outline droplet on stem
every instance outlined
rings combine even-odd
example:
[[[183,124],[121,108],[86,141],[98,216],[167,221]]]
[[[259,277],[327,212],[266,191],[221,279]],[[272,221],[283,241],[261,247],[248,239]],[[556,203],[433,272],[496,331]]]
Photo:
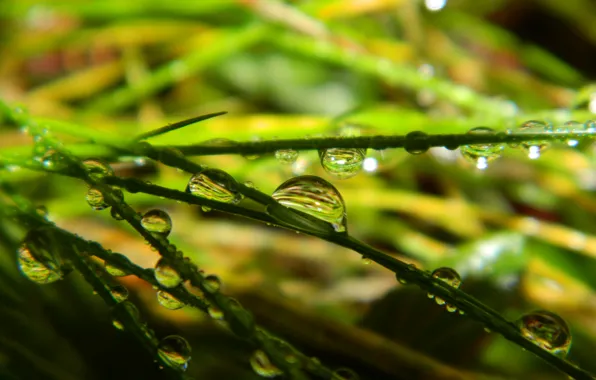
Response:
[[[442,281],[451,287],[458,289],[461,284],[461,278],[459,274],[454,269],[447,267],[441,267],[436,269],[431,273],[432,277],[438,279]],[[428,293],[429,298],[435,298],[435,302],[441,306],[445,304],[445,302],[442,298],[436,297],[432,294]],[[454,311],[456,310],[455,306],[451,305],[447,306]]]
[[[161,340],[158,346],[158,355],[164,363],[173,368],[185,370],[187,365],[191,358],[191,348],[188,342],[183,338],[177,335],[172,335],[166,337]]]
[[[169,293],[161,290],[157,292],[157,297],[159,304],[166,308],[167,309],[172,310],[176,310],[181,308],[185,306],[185,304]]]
[[[319,150],[319,157],[322,166],[327,173],[338,179],[347,179],[353,177],[362,171],[363,164],[366,154],[366,149],[356,148],[330,148],[328,149]]]
[[[320,177],[312,176],[303,176],[295,177],[283,183],[273,192],[272,197],[283,206],[300,211],[321,220],[331,223],[336,232],[345,232],[347,222],[346,217],[345,204],[341,195],[335,187]]]
[[[297,159],[299,154],[298,151],[291,149],[283,149],[275,151],[275,157],[281,164],[286,165],[290,165],[294,163]]]
[[[270,378],[282,375],[284,373],[272,363],[266,353],[261,350],[256,350],[253,354],[250,359],[250,364],[256,374],[263,377]]]
[[[98,159],[88,159],[83,161],[83,165],[88,173],[90,177],[94,178],[98,180],[103,178],[107,176],[111,176],[114,175],[114,171],[110,165],[106,162],[102,160]]]
[[[516,133],[522,133],[543,134],[552,133],[552,125],[541,121],[532,120],[524,123],[517,129]],[[531,159],[536,159],[540,157],[541,153],[545,150],[551,145],[549,141],[543,140],[532,140],[519,143],[528,153],[528,157]]]
[[[504,149],[504,144],[500,143],[484,143],[482,144],[464,145],[460,147],[460,151],[463,157],[474,164],[475,164],[478,169],[483,170],[488,167],[488,163],[500,157]],[[468,135],[485,135],[496,134],[493,129],[486,127],[476,127],[467,132]]]
[[[156,280],[163,286],[167,288],[172,288],[178,286],[182,282],[182,278],[173,266],[170,265],[166,259],[162,258],[157,263],[155,267],[154,275]]]
[[[225,172],[218,169],[204,169],[204,170],[192,176],[189,181],[187,188],[187,191],[196,196],[211,200],[227,203],[237,204],[243,198],[242,194],[238,191],[235,179]]]
[[[549,311],[539,310],[523,315],[516,323],[519,328],[522,335],[527,339],[531,341],[543,349],[562,358],[566,357],[572,343],[572,339],[570,331],[565,321],[558,315]]]
[[[17,252],[17,262],[20,270],[23,274],[26,277],[30,280],[39,284],[48,284],[60,280],[62,277],[62,273],[57,264],[49,260],[43,262],[34,256],[26,242],[20,246]]]
[[[156,234],[165,238],[170,234],[172,227],[172,222],[170,217],[164,210],[154,209],[149,211],[144,214],[141,220],[141,224],[145,230],[151,233]]]
[[[107,208],[110,206],[104,201],[104,196],[101,192],[101,191],[95,188],[90,188],[87,193],[86,196],[86,200],[89,205],[95,210],[102,210]]]

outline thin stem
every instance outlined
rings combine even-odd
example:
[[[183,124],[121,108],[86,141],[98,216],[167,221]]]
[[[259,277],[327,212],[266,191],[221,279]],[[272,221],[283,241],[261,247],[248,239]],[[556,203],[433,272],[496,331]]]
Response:
[[[184,127],[192,124],[222,115],[226,114],[228,112],[224,111],[223,112],[219,112],[207,114],[177,122],[142,134],[136,137],[136,140],[141,140],[161,135]]]

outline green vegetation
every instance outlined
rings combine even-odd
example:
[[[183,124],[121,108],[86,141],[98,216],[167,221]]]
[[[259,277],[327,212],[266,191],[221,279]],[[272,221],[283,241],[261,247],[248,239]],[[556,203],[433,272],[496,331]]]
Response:
[[[536,1],[525,9],[508,0],[479,3],[475,1],[353,0],[287,1],[267,0],[169,1],[11,1],[0,3],[2,50],[0,57],[0,298],[0,377],[8,379],[256,379],[263,377],[302,379],[592,379],[596,366],[590,356],[596,346],[595,314],[596,189],[596,88],[586,79],[595,73],[556,51],[556,41],[539,44],[503,19],[528,12],[572,27],[583,44],[596,45],[588,0]]]

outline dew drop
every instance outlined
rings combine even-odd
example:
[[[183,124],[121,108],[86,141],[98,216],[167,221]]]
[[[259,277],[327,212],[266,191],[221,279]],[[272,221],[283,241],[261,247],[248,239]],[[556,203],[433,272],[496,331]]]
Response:
[[[129,294],[127,288],[121,285],[116,285],[110,288],[110,292],[112,296],[113,299],[118,303],[125,301],[128,298]]]
[[[238,191],[236,181],[227,173],[218,169],[204,169],[204,170],[192,176],[189,181],[187,191],[196,196],[221,202],[236,204],[243,198],[242,194]]]
[[[370,258],[363,256],[361,260],[364,265],[368,265],[371,264],[372,260]]]
[[[347,179],[353,177],[362,171],[363,164],[366,154],[366,149],[354,148],[330,148],[319,151],[319,157],[322,166],[327,173],[338,179]]]
[[[48,284],[60,280],[62,277],[62,273],[58,267],[58,265],[51,261],[47,260],[43,262],[35,257],[26,243],[23,243],[17,252],[17,262],[20,270],[26,278],[34,282],[40,284]]]
[[[145,230],[153,234],[159,235],[164,238],[170,234],[172,227],[172,222],[170,217],[164,210],[154,209],[149,211],[144,214],[141,220],[141,224]]]
[[[272,197],[278,202],[286,207],[297,210],[321,220],[331,223],[336,232],[345,232],[347,222],[345,208],[345,204],[341,195],[335,187],[325,180],[319,177],[306,175],[308,176],[303,176],[295,177],[283,183],[273,192]]]
[[[118,212],[115,208],[112,207],[110,211],[110,213],[111,217],[115,220],[120,221],[124,219]]]
[[[121,307],[136,321],[140,319],[140,314],[138,308],[132,303],[128,301],[124,301],[119,305],[115,307]],[[124,330],[124,326],[122,322],[115,318],[114,318],[112,322],[113,326],[119,330]]]
[[[461,284],[461,278],[457,272],[454,269],[447,267],[436,268],[432,273],[432,277],[440,280],[452,287],[458,289]],[[428,293],[429,298],[435,298],[436,303],[441,306],[445,304],[445,300]],[[455,308],[453,311],[457,310],[454,306],[448,305]]]
[[[212,294],[216,293],[220,290],[221,286],[221,280],[215,275],[207,275],[203,280],[202,284],[207,292]]]
[[[158,355],[162,361],[170,367],[182,370],[186,369],[187,364],[191,358],[191,348],[188,342],[183,338],[177,335],[172,335],[164,338],[159,342],[158,349]]]
[[[172,288],[178,286],[182,282],[182,278],[178,272],[165,260],[167,259],[161,258],[157,263],[155,267],[154,274],[156,280],[164,287],[168,288]]]
[[[41,158],[41,162],[44,168],[52,170],[59,170],[63,169],[67,166],[65,157],[59,152],[54,149],[47,149],[46,151],[44,147],[45,152],[43,154]]]
[[[210,316],[212,318],[216,320],[223,320],[224,318],[224,314],[222,310],[215,306],[211,305],[208,308],[208,313]]]
[[[185,304],[169,293],[164,291],[158,291],[157,294],[157,299],[160,305],[170,310],[176,310],[181,308],[185,306]]]
[[[519,328],[522,335],[527,339],[531,341],[543,349],[553,354],[563,358],[567,355],[571,345],[572,339],[569,328],[564,320],[556,314],[548,311],[540,310],[523,315],[516,323]]]
[[[106,261],[104,265],[105,265],[105,268],[106,272],[115,277],[121,277],[126,276],[130,274],[123,268],[117,264],[113,262],[110,262]],[[115,253],[111,255],[114,256],[118,255],[122,257],[128,262],[129,262],[128,258],[126,258],[126,256],[119,254]]]
[[[404,145],[404,149],[409,153],[413,155],[417,155],[425,153],[429,149],[429,145],[425,138],[427,134],[421,131],[412,131],[406,135]]]
[[[212,209],[210,207],[206,206],[201,206],[201,208],[202,212],[206,213],[211,211]]]
[[[105,202],[104,197],[100,190],[99,190],[95,188],[90,188],[87,193],[86,196],[86,200],[89,205],[95,210],[101,210],[105,209],[109,207],[109,205]]]
[[[272,363],[266,353],[261,350],[256,350],[253,354],[250,359],[250,364],[255,373],[262,377],[271,378],[279,376],[284,373]]]
[[[283,150],[279,150],[275,151],[275,157],[281,164],[286,165],[290,165],[294,163],[297,159],[299,154],[298,151],[291,149],[281,149]]]
[[[339,368],[334,371],[331,379],[334,380],[358,380],[359,376],[352,370],[348,368]]]
[[[504,149],[505,144],[499,143],[494,144],[480,144],[464,145],[460,147],[460,152],[465,159],[475,164],[478,169],[483,170],[488,167],[488,162],[492,161],[500,157]],[[468,135],[487,135],[496,133],[493,129],[486,127],[476,127],[467,132]]]
[[[453,306],[455,305],[448,304],[447,303],[446,308],[447,311],[452,313],[457,311],[457,307]]]
[[[88,159],[83,161],[83,165],[88,173],[90,177],[91,177],[97,180],[103,179],[105,177],[114,175],[114,171],[110,165],[104,161],[99,159]]]
[[[539,158],[542,152],[550,146],[550,142],[543,140],[532,140],[519,143],[528,153],[528,157],[531,159],[535,159]],[[517,129],[516,133],[552,133],[552,127],[550,124],[540,121],[532,120],[524,123]]]
[[[583,134],[585,126],[583,124],[576,121],[569,121],[565,123],[564,124],[564,128],[567,132],[577,134]],[[578,140],[574,138],[571,138],[566,140],[567,145],[573,147],[577,146],[579,144],[579,140]]]

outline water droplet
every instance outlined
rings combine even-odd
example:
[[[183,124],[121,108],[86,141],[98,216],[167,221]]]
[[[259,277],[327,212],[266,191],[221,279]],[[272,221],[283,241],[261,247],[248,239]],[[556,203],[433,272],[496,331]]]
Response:
[[[320,162],[325,171],[331,175],[339,179],[347,179],[353,177],[362,170],[363,162],[366,155],[366,149],[354,148],[331,148],[319,151]]]
[[[123,268],[114,262],[109,262],[107,261],[104,263],[106,272],[115,277],[119,277],[126,276],[130,274]],[[121,254],[115,253],[111,255],[114,256],[119,256],[121,260],[125,260],[126,262],[130,262],[130,260],[125,256]]]
[[[182,278],[178,272],[168,263],[166,259],[162,258],[157,262],[154,273],[155,279],[164,287],[168,288],[172,288],[178,286],[182,282]]]
[[[221,280],[215,275],[207,275],[203,280],[202,284],[207,292],[212,294],[216,293],[220,290],[221,286]]]
[[[43,205],[42,205],[35,207],[35,213],[36,211],[37,215],[45,219],[47,219],[48,213],[47,207]]]
[[[371,264],[372,260],[370,258],[363,256],[362,255],[362,260],[361,260],[364,265],[368,265]]]
[[[440,280],[444,282],[448,285],[454,288],[458,289],[461,284],[461,278],[457,272],[454,269],[447,267],[436,268],[432,273],[432,277]],[[435,300],[438,305],[444,305],[446,301],[436,296]],[[434,295],[428,293],[429,298],[434,298]]]
[[[245,186],[253,189],[257,189],[257,188],[253,182],[251,181],[245,181],[244,184]]]
[[[542,152],[550,146],[550,144],[548,141],[540,140],[523,141],[519,144],[528,152],[528,157],[531,159],[535,159],[539,158]],[[524,123],[517,129],[516,133],[552,133],[552,127],[550,124],[540,121],[532,120]]]
[[[153,234],[156,234],[164,238],[168,236],[172,228],[172,222],[170,217],[164,210],[154,209],[149,211],[144,214],[141,220],[141,224],[145,230]]]
[[[109,207],[109,205],[105,202],[104,197],[100,190],[99,190],[95,188],[90,188],[87,193],[86,196],[87,203],[95,210],[101,210],[105,209]]]
[[[118,212],[115,208],[112,207],[110,211],[111,217],[115,220],[120,221],[124,219]]]
[[[129,294],[127,288],[121,285],[116,285],[110,288],[110,292],[112,296],[113,299],[118,303],[125,301],[128,298]]]
[[[181,308],[185,306],[185,304],[169,293],[164,291],[158,291],[157,294],[157,299],[160,305],[170,310],[176,310]]]
[[[595,134],[596,132],[596,120],[589,120],[584,123],[584,132],[587,134]]]
[[[170,335],[161,340],[158,346],[158,355],[164,363],[173,368],[184,370],[191,357],[191,348],[186,339],[176,335]]]
[[[335,187],[320,177],[312,176],[300,176],[288,180],[280,185],[271,196],[279,203],[286,207],[297,210],[321,220],[331,223],[336,232],[345,232],[347,222],[345,208],[345,204],[341,195]]]
[[[463,157],[469,161],[475,164],[478,169],[483,170],[487,168],[489,162],[494,160],[500,157],[504,149],[504,144],[500,143],[494,144],[484,144],[464,145],[460,147],[460,151]],[[487,135],[496,133],[493,129],[486,127],[476,127],[467,132],[468,135]]]
[[[83,161],[83,165],[88,173],[90,177],[91,177],[97,180],[100,180],[107,176],[111,176],[114,175],[114,171],[109,164],[102,160],[98,159],[88,159]]]
[[[224,314],[222,310],[215,306],[211,305],[208,308],[208,313],[210,316],[212,318],[216,320],[223,320],[224,318]]]
[[[446,310],[449,312],[455,312],[457,311],[457,307],[453,306],[455,305],[447,304],[446,306]]]
[[[412,131],[406,135],[404,145],[404,149],[409,153],[413,155],[417,155],[425,153],[429,149],[429,145],[425,138],[427,134],[421,131]]]
[[[543,349],[551,353],[564,358],[567,354],[571,346],[572,338],[568,327],[565,321],[558,315],[549,311],[539,310],[523,315],[516,323],[519,328],[522,335],[527,339],[531,341]]]
[[[52,283],[62,278],[62,273],[57,264],[49,260],[43,262],[34,256],[26,243],[23,243],[17,252],[17,262],[20,270],[28,279],[39,284],[47,284]]]
[[[282,164],[286,165],[290,165],[294,163],[297,159],[299,154],[298,151],[291,149],[284,149],[280,150],[275,151],[275,158]]]
[[[238,191],[235,179],[225,172],[218,169],[206,169],[190,177],[187,189],[193,195],[208,199],[226,203],[236,204],[243,198],[242,194]]]
[[[358,380],[359,376],[352,370],[348,368],[339,368],[334,371],[331,379],[334,380]]]
[[[250,359],[250,364],[256,374],[263,377],[270,378],[282,375],[284,373],[280,369],[273,365],[270,360],[266,353],[261,350],[256,350],[253,354]]]
[[[66,161],[64,155],[54,149],[45,149],[45,147],[41,147],[44,151],[41,157],[41,162],[43,166],[47,169],[54,170],[59,170],[63,169],[67,166]]]
[[[206,206],[201,206],[201,210],[205,213],[210,212],[212,209],[210,207]]]
[[[576,121],[569,121],[565,123],[563,128],[567,131],[565,132],[583,135],[583,133],[585,130],[585,125]],[[579,140],[578,140],[574,138],[571,138],[566,140],[567,145],[573,147],[577,146],[579,144]]]

